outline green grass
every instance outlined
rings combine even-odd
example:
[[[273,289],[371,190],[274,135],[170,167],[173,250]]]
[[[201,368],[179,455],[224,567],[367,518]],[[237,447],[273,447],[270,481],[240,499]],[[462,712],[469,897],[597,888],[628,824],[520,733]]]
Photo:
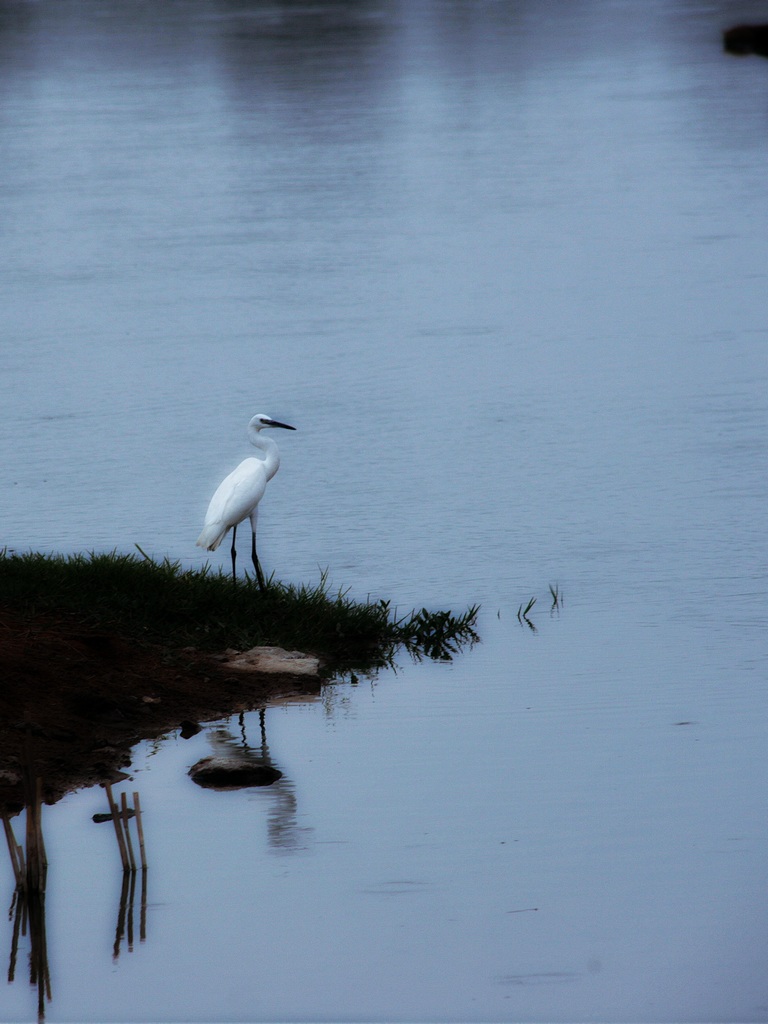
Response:
[[[270,579],[263,594],[248,576],[234,580],[222,571],[183,569],[177,561],[154,562],[145,555],[97,554],[74,555],[12,554],[0,551],[0,603],[21,612],[67,614],[89,627],[174,648],[193,646],[202,650],[245,649],[259,645],[271,645],[323,655],[333,671],[368,671],[391,663],[398,649],[405,649],[415,658],[448,660],[463,647],[478,641],[475,626],[478,609],[475,605],[461,615],[423,609],[399,616],[387,600],[356,602],[343,590],[331,593],[325,573],[316,586],[285,584]]]

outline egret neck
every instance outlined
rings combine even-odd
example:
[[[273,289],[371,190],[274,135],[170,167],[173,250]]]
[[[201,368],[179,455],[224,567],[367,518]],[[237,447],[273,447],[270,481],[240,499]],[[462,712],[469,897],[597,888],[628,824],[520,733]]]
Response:
[[[271,480],[276,473],[280,465],[279,448],[275,441],[267,435],[261,434],[261,426],[252,422],[249,426],[249,439],[252,445],[264,453],[264,457],[263,461],[267,479],[267,481]]]

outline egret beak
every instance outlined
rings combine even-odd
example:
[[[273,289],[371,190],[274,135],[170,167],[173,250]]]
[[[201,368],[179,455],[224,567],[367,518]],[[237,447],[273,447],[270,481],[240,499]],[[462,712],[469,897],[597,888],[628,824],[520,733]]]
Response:
[[[270,427],[275,427],[292,430],[295,430],[296,428],[287,424],[271,419],[263,421],[263,425]]]

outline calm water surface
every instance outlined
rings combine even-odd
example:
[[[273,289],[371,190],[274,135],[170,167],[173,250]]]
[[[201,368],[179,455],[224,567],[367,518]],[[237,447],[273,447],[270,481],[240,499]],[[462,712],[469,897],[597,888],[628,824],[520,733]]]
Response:
[[[285,775],[272,789],[219,794],[197,790],[184,774],[191,763],[224,744],[263,746],[257,714],[219,724],[188,742],[174,736],[136,751],[134,778],[145,808],[150,864],[146,940],[112,958],[121,883],[113,837],[89,818],[104,802],[102,790],[79,793],[46,810],[51,1021],[208,1020],[767,1020],[766,504],[768,192],[768,62],[721,53],[721,28],[753,14],[730,3],[584,2],[249,3],[208,0],[162,3],[7,2],[0,13],[0,230],[2,234],[2,542],[19,551],[144,550],[197,566],[205,559],[194,543],[213,486],[246,452],[245,423],[261,410],[295,425],[260,516],[262,561],[283,580],[313,580],[327,566],[334,584],[410,606],[481,607],[482,644],[450,665],[418,664],[265,711],[269,756]],[[0,1020],[35,1019],[23,962],[0,996]],[[535,632],[519,625],[516,610],[533,595]],[[566,596],[559,613],[548,612],[550,582]],[[0,959],[11,947],[11,922],[0,933]]]

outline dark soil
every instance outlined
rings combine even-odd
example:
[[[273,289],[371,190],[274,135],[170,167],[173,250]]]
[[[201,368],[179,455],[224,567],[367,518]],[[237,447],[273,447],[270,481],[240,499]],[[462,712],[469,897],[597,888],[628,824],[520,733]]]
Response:
[[[219,657],[188,648],[180,650],[128,641],[117,635],[93,632],[72,619],[54,616],[23,616],[0,606],[0,813],[13,814],[24,805],[24,779],[42,778],[44,800],[51,804],[71,790],[115,780],[131,761],[131,749],[137,742],[201,722],[265,706],[272,697],[319,691],[321,683],[316,678],[232,673]]]

